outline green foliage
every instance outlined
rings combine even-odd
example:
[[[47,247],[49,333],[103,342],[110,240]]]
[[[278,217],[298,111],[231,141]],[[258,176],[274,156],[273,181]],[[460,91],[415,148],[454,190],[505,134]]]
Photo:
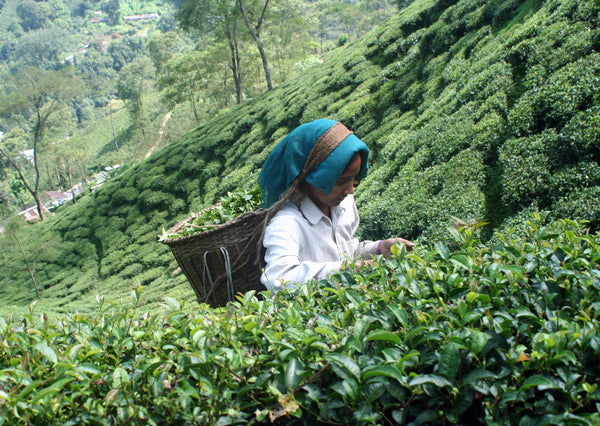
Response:
[[[178,238],[192,235],[200,233],[226,223],[245,213],[256,211],[259,207],[261,196],[261,192],[257,185],[252,191],[244,190],[237,190],[232,192],[228,192],[226,196],[220,198],[218,203],[198,213],[193,214],[189,219],[181,223],[176,232],[163,231],[160,241],[170,238]]]
[[[123,204],[128,204],[136,200],[140,192],[134,187],[128,186],[130,187],[125,187],[118,189],[112,193],[111,200],[112,204],[116,206]]]
[[[338,38],[337,43],[338,47],[340,47],[344,45],[349,42],[349,37],[347,34],[343,34]]]
[[[153,89],[146,91],[146,142],[132,125],[123,101],[115,100],[115,84],[100,85],[112,78],[143,49],[144,39],[136,36],[141,26],[121,26],[106,52],[99,54],[103,38],[93,38],[92,47],[78,65],[99,84],[94,93],[94,119],[90,126],[74,128],[70,141],[76,140],[90,152],[90,168],[122,163],[121,174],[37,226],[22,229],[22,240],[28,250],[48,246],[34,266],[45,292],[37,307],[47,312],[89,312],[96,293],[117,301],[139,281],[147,285],[145,303],[150,311],[156,308],[163,295],[195,297],[168,249],[156,241],[156,231],[215,203],[228,192],[253,189],[261,165],[278,141],[301,122],[325,117],[344,121],[370,148],[370,174],[357,190],[356,198],[361,216],[360,237],[373,239],[400,235],[422,243],[448,240],[445,228],[458,217],[488,224],[480,230],[484,240],[492,237],[503,223],[518,223],[529,210],[544,209],[553,217],[585,219],[592,233],[600,228],[600,208],[598,204],[600,120],[597,84],[599,27],[597,2],[569,0],[552,1],[474,0],[447,1],[418,0],[358,40],[354,35],[345,46],[320,54],[318,42],[310,44],[311,61],[299,57],[307,46],[296,40],[297,52],[277,52],[281,64],[299,62],[297,76],[265,93],[249,89],[244,104],[216,114],[214,110],[199,108],[210,118],[189,134],[186,129],[197,125],[187,107],[176,109],[164,128],[166,137],[158,144],[157,134],[167,114]],[[2,244],[1,312],[21,314],[32,299],[30,282],[14,245]],[[213,98],[231,107],[227,83],[220,78],[217,87],[209,81],[201,97],[207,108]],[[193,66],[177,59],[164,69],[187,71]],[[122,2],[123,13],[133,12],[138,2]],[[2,20],[0,38],[13,34]],[[111,125],[115,126],[120,151],[116,154]],[[281,25],[291,25],[283,7]],[[13,44],[7,44],[0,54],[12,52]],[[158,51],[162,64],[170,52]],[[329,40],[329,47],[336,43],[339,33]],[[257,69],[246,60],[245,69]],[[292,33],[302,40],[301,29]]]
[[[598,333],[600,235],[589,235],[573,221],[545,222],[541,215],[534,215],[519,229],[497,234],[494,245],[481,245],[478,224],[458,223],[451,231],[454,243],[419,247],[409,255],[399,245],[390,259],[376,258],[373,267],[333,275],[330,280],[308,282],[294,292],[282,291],[270,298],[247,292],[225,308],[211,309],[204,305],[187,307],[174,297],[164,297],[161,312],[152,315],[139,309],[150,287],[132,288],[130,303],[115,303],[99,294],[93,314],[73,314],[51,321],[44,313],[37,319],[35,302],[20,322],[0,318],[3,349],[0,353],[1,412],[5,423],[96,423],[127,424],[134,420],[146,424],[215,424],[231,422],[254,424],[281,421],[291,424],[402,424],[413,423],[452,424],[597,424],[600,400],[598,359],[600,344]]]

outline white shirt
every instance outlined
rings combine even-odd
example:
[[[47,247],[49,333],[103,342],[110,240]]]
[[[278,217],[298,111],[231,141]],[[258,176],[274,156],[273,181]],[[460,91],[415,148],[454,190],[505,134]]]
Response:
[[[279,290],[283,288],[295,288],[294,283],[302,283],[314,278],[319,280],[327,277],[329,273],[340,269],[343,261],[358,258],[368,258],[377,251],[377,242],[369,241],[360,242],[354,236],[359,224],[358,212],[352,195],[348,195],[338,206],[331,208],[331,220],[307,197],[298,205],[288,202],[270,221],[265,231],[263,243],[266,250],[265,257],[266,265],[260,280],[271,291]]]

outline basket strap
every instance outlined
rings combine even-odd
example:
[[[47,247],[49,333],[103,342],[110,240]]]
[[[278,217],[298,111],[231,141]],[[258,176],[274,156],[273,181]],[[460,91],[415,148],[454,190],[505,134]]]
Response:
[[[333,126],[326,131],[315,143],[308,156],[302,171],[301,170],[302,179],[314,168],[324,161],[335,148],[340,145],[343,140],[350,135],[353,134],[345,125],[340,122],[336,122]]]
[[[207,302],[209,296],[212,292],[214,284],[211,276],[207,258],[209,251],[205,251],[204,256],[203,281],[205,302]],[[206,279],[207,277],[210,285],[207,292],[206,285]],[[213,299],[216,306],[217,303],[216,296],[213,293]]]
[[[223,256],[227,277],[227,282],[228,300],[233,302],[234,296],[234,288],[232,276],[231,264],[229,254],[225,247],[220,247],[220,250]]]
[[[207,302],[212,295],[215,306],[219,305],[217,299],[215,290],[226,276],[227,281],[226,282],[228,298],[228,301],[234,301],[235,289],[233,281],[233,273],[245,265],[248,262],[245,262],[234,270],[232,268],[228,250],[224,247],[220,247],[220,249],[223,259],[226,272],[218,277],[213,281],[207,259],[208,251],[205,252],[204,257],[204,262],[203,279],[205,302]],[[206,286],[207,278],[209,283],[209,288],[207,292]]]

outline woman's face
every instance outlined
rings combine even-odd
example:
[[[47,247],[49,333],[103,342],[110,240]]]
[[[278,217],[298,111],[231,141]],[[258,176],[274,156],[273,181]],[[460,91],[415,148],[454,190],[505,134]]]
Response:
[[[352,159],[346,168],[339,177],[330,193],[327,193],[311,185],[308,185],[308,195],[324,214],[329,215],[331,207],[337,206],[344,200],[346,196],[354,193],[354,187],[355,179],[360,170],[361,164],[361,156],[358,152]]]

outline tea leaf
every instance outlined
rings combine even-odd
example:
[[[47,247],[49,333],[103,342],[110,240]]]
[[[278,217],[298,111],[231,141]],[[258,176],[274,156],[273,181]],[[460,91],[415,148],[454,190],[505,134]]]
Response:
[[[384,330],[374,330],[369,333],[366,340],[368,341],[372,341],[376,340],[392,342],[393,343],[400,344],[401,340],[399,336],[395,333]]]
[[[460,357],[459,352],[457,348],[453,343],[448,343],[442,351],[440,355],[439,362],[439,372],[443,375],[452,380],[456,377],[460,364]]]
[[[304,371],[304,363],[300,360],[296,358],[292,358],[288,363],[286,367],[285,374],[285,385],[288,390],[292,390],[296,389],[299,385]]]
[[[45,344],[41,343],[36,345],[35,344],[35,349],[41,353],[46,359],[54,364],[58,363],[58,357],[56,353],[53,348]]]
[[[535,376],[528,377],[519,388],[519,392],[523,392],[533,387],[538,387],[542,390],[549,389],[560,389],[560,387],[556,385],[553,381],[543,376],[539,375],[533,375]]]
[[[391,378],[395,379],[401,383],[404,381],[404,376],[400,369],[396,366],[391,364],[383,364],[373,369],[363,372],[363,379],[367,379],[371,377],[382,376]]]
[[[434,374],[426,374],[424,375],[420,375],[410,380],[408,384],[410,386],[418,386],[424,384],[432,384],[438,387],[452,387],[452,383],[446,378],[442,376]]]

